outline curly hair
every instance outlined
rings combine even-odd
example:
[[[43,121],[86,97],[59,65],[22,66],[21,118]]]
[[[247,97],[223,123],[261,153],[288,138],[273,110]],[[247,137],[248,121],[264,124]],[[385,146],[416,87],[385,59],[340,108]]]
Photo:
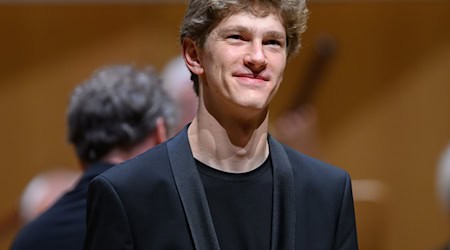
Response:
[[[90,163],[99,160],[114,149],[127,149],[139,143],[155,130],[157,118],[163,117],[169,131],[176,122],[176,109],[172,101],[164,91],[160,80],[151,69],[139,70],[130,65],[114,65],[102,68],[95,72],[90,79],[75,88],[71,96],[67,114],[68,130],[68,140],[75,146],[78,157],[83,162]]]

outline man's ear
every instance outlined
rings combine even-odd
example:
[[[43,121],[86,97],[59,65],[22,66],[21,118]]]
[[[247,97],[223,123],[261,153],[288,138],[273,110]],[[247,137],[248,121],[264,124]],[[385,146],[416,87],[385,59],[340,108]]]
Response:
[[[158,118],[157,118],[155,130],[155,139],[156,145],[161,143],[165,141],[167,138],[167,132],[164,118],[160,117]]]
[[[197,75],[203,74],[204,70],[203,68],[200,60],[199,49],[196,45],[195,41],[194,41],[190,38],[184,38],[183,42],[182,43],[183,56],[187,66],[191,72]]]

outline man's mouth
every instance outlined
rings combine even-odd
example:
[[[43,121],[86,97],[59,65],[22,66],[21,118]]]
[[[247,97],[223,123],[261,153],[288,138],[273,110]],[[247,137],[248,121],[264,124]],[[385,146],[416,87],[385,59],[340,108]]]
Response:
[[[268,81],[269,81],[269,79],[268,77],[261,74],[245,73],[241,74],[236,74],[233,76],[241,78],[246,78],[250,80]]]

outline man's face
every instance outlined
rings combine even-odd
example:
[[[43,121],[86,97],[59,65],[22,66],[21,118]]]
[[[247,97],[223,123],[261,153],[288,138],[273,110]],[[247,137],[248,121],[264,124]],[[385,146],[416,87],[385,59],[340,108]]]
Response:
[[[260,110],[266,109],[270,101],[276,92],[282,80],[287,58],[286,39],[286,33],[281,21],[277,15],[271,14],[265,17],[258,17],[245,12],[239,12],[221,21],[211,32],[207,38],[203,47],[200,51],[200,60],[205,73],[201,75],[205,105],[217,108],[221,107],[226,109],[239,107],[238,111],[242,108]]]

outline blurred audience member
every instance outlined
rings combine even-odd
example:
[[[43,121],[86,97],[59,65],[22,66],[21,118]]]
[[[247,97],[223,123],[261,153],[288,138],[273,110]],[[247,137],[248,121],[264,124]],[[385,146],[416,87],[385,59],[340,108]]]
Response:
[[[447,216],[447,219],[450,226],[450,143],[442,154],[440,161],[438,165],[437,178],[437,186],[439,197],[444,209]],[[450,238],[447,242],[441,249],[444,250],[450,250]]]
[[[80,175],[79,172],[62,168],[58,169],[50,170],[39,174],[32,178],[25,188],[20,200],[19,215],[21,224],[27,224],[33,220],[45,211],[51,206],[68,190],[72,187]]]
[[[68,127],[68,139],[72,143],[84,171],[80,179],[73,189],[66,193],[50,208],[44,213],[26,226],[20,231],[12,245],[12,250],[21,249],[56,249],[61,250],[82,249],[85,235],[86,198],[88,185],[91,179],[114,165],[131,158],[160,143],[166,139],[166,133],[175,123],[175,107],[168,96],[163,90],[160,81],[151,70],[139,70],[129,65],[117,65],[103,68],[94,73],[92,77],[74,90],[69,104],[67,117]]]
[[[191,74],[187,68],[185,63],[183,57],[180,55],[171,60],[165,67],[162,72],[161,76],[163,81],[163,85],[166,91],[172,98],[175,102],[180,116],[179,122],[176,126],[174,133],[179,131],[187,124],[192,121],[197,112],[198,104],[198,98],[194,91],[193,87],[193,83],[190,78]]]

